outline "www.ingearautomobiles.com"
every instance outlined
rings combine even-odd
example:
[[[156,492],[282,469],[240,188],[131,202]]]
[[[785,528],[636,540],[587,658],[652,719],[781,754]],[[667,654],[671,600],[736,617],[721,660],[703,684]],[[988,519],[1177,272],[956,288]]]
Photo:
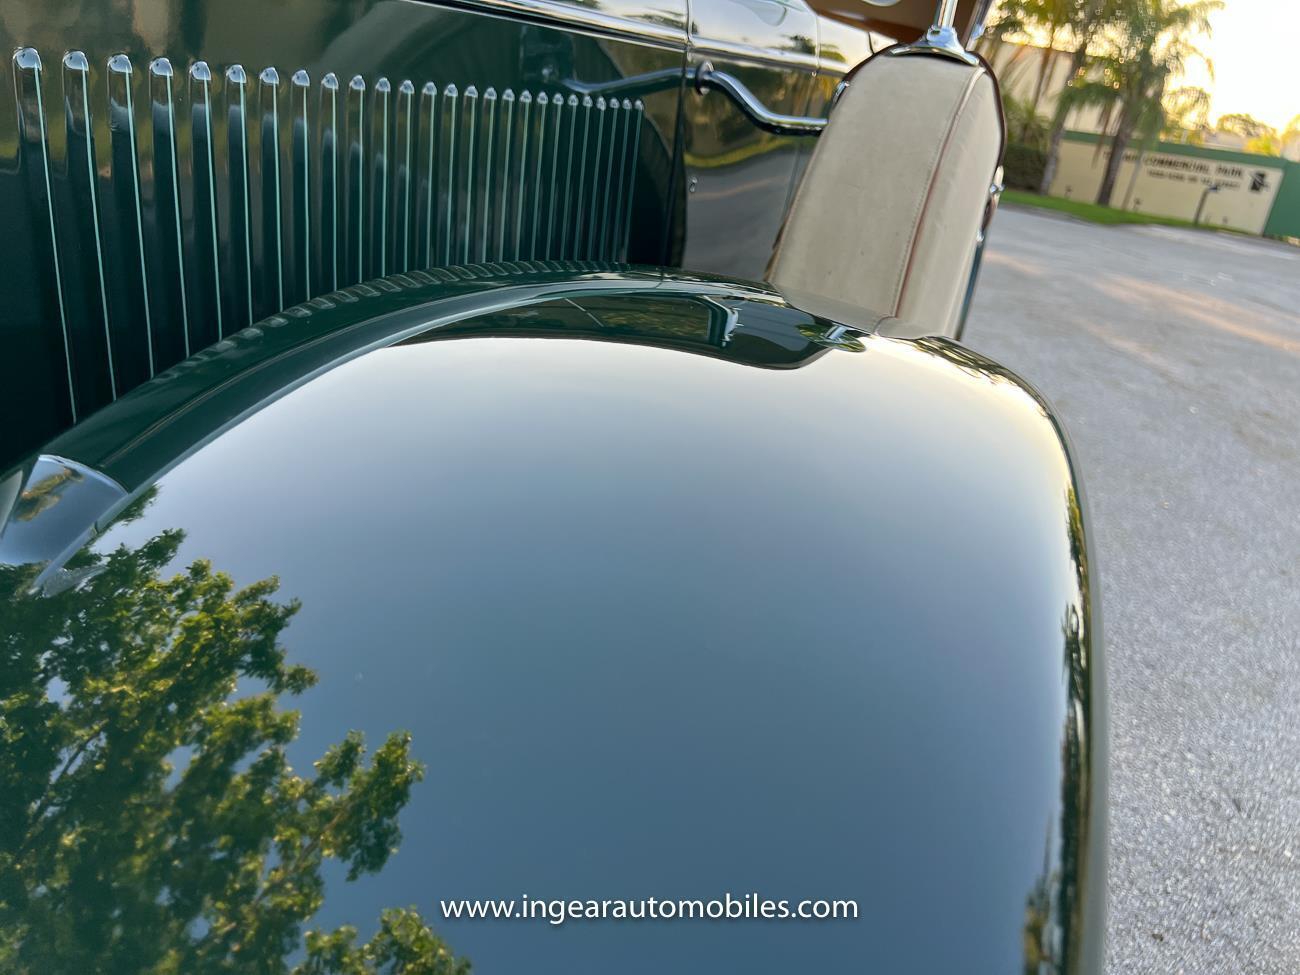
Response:
[[[568,921],[591,920],[790,920],[802,921],[851,920],[860,916],[856,900],[807,899],[798,901],[765,899],[755,892],[738,898],[727,892],[723,898],[707,900],[695,899],[557,899],[535,898],[525,895],[513,900],[440,900],[439,905],[444,919],[545,920],[556,927]]]

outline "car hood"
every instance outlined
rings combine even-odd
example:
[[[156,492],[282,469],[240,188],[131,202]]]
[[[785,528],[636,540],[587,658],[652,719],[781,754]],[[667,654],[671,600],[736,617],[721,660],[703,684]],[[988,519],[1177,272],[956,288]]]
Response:
[[[4,690],[9,881],[0,899],[13,953],[109,952],[123,971],[146,971],[166,945],[214,951],[253,972],[303,960],[296,931],[354,925],[361,945],[387,908],[411,908],[480,972],[1013,971],[1087,963],[1099,894],[1085,882],[1100,839],[1099,681],[1081,502],[1062,432],[1042,399],[1011,373],[948,341],[887,339],[806,315],[761,286],[655,272],[539,269],[527,275],[392,279],[288,312],[167,373],[67,434],[0,484],[10,514],[0,546],[9,660]],[[453,899],[720,900],[855,900],[858,918],[833,920],[452,920],[439,904]]]

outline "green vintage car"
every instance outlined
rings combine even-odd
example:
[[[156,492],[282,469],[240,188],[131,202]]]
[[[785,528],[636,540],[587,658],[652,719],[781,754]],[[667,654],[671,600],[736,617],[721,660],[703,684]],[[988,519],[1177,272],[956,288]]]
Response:
[[[228,0],[0,0],[12,95],[0,94],[0,199],[5,215],[0,391],[8,418],[0,460],[0,973],[334,973],[1101,972],[1105,889],[1105,692],[1086,507],[1063,427],[1025,381],[958,343],[997,189],[1003,130],[995,78],[966,48],[988,4],[777,0]]]

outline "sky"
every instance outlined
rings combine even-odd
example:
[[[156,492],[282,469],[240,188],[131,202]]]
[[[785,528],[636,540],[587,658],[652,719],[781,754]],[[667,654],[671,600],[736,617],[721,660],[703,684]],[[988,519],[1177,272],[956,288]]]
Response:
[[[1214,81],[1198,64],[1189,71],[1186,83],[1205,87],[1212,95],[1211,119],[1229,113],[1246,113],[1281,130],[1300,112],[1300,28],[1300,4],[1294,0],[1227,0],[1224,9],[1213,15],[1213,36],[1198,44],[1214,63]]]

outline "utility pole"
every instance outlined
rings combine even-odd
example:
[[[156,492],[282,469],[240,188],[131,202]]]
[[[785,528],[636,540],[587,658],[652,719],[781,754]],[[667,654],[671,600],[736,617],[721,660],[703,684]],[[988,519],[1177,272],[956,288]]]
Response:
[[[1220,184],[1215,181],[1206,187],[1201,196],[1196,211],[1193,223],[1196,225],[1200,224],[1204,208],[1209,195],[1220,191]]]

